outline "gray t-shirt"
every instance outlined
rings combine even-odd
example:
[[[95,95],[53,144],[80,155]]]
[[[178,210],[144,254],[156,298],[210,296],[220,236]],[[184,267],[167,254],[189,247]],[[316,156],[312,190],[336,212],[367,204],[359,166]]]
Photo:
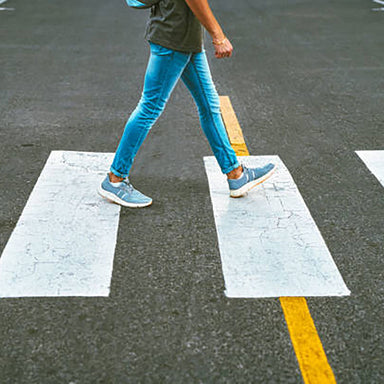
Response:
[[[147,23],[144,37],[145,39],[168,48],[185,52],[201,52],[203,47],[204,33],[204,28],[188,6],[185,0],[161,0],[151,7],[151,12]]]

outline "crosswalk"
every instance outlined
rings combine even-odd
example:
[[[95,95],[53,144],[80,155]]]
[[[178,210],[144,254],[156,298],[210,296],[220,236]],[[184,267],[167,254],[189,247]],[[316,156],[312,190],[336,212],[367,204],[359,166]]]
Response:
[[[0,297],[49,296],[108,296],[112,272],[119,219],[120,207],[98,197],[95,193],[96,187],[104,175],[112,159],[113,153],[52,151],[0,259]],[[336,267],[327,247],[287,168],[278,156],[270,157],[244,157],[252,165],[271,160],[277,162],[279,167],[273,180],[269,181],[242,199],[228,199],[226,183],[213,157],[205,157],[205,163],[218,235],[227,297],[263,297],[348,295],[349,291]],[[370,170],[384,186],[384,151],[355,151]],[[244,236],[241,243],[234,243],[230,238]]]

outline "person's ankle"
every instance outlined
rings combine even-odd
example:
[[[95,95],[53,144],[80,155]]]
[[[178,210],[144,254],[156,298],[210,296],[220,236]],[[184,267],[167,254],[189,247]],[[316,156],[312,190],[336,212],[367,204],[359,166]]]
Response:
[[[227,173],[227,178],[230,179],[238,179],[242,176],[243,170],[242,166],[240,166]]]
[[[109,173],[109,181],[113,183],[120,182],[123,180],[124,180],[124,178],[116,176],[114,173],[110,172]]]

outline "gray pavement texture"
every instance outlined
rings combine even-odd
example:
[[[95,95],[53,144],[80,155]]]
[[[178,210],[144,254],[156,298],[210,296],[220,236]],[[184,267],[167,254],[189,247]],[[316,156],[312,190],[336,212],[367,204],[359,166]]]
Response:
[[[25,298],[0,300],[0,383],[301,383],[302,379],[278,299],[246,300],[226,298],[207,180],[201,157],[212,154],[199,126],[197,109],[182,81],[176,87],[165,110],[138,153],[131,177],[134,184],[155,199],[152,207],[141,210],[122,209],[110,298]],[[308,298],[309,307],[338,383],[384,383],[383,247],[384,189],[353,151],[367,149],[384,149],[383,97],[384,93],[384,12],[372,11],[378,5],[368,0],[312,1],[306,0],[244,1],[210,0],[212,8],[235,49],[232,58],[217,60],[207,34],[206,47],[213,78],[220,95],[229,95],[253,155],[278,154],[290,170],[352,294],[343,298]],[[130,10],[122,0],[9,0],[5,5],[15,11],[0,11],[0,145],[0,251],[4,248],[51,150],[114,152],[126,121],[139,99],[150,47],[143,38],[148,11]]]

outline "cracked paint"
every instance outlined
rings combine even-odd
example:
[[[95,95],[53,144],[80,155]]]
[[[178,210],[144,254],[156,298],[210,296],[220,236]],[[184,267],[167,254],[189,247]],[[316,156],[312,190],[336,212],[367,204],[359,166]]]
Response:
[[[47,296],[108,296],[112,271],[119,219],[120,206],[109,203],[98,195],[96,190],[106,173],[113,158],[113,153],[100,153],[65,151],[52,151],[15,227],[0,259],[0,297]]]
[[[258,167],[270,162],[278,164],[274,175],[264,183],[256,187],[245,197],[237,199],[230,198],[226,177],[222,174],[214,157],[204,157],[205,166],[208,177],[225,283],[227,296],[241,298],[295,296],[335,296],[348,295],[349,292],[315,223],[287,168],[278,156],[245,156],[241,157],[243,163],[250,167]]]

